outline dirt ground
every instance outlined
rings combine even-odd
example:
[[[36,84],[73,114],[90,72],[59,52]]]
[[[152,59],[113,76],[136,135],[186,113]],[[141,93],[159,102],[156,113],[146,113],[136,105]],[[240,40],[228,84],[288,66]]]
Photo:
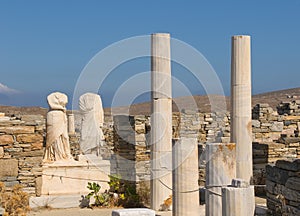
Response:
[[[76,208],[72,208],[70,209],[46,209],[34,210],[29,213],[28,216],[111,216],[113,209],[84,209]],[[169,211],[167,212],[156,212],[156,216],[171,216],[173,212]],[[201,206],[199,215],[205,215],[205,206]]]
[[[45,209],[32,210],[28,215],[29,216],[111,216],[113,209],[97,209],[99,208],[92,209],[88,209],[86,208],[82,209],[78,208],[60,209],[47,209],[43,208]],[[265,198],[262,198],[256,197],[256,215],[266,215],[266,202]],[[171,216],[173,212],[169,211],[167,212],[156,212],[156,216]],[[204,216],[205,214],[205,205],[201,205],[199,209],[199,216]]]
[[[84,209],[76,208],[72,208],[70,209],[45,209],[33,210],[27,215],[32,216],[89,216],[111,216],[112,209]]]
[[[42,209],[34,211],[31,211],[29,215],[28,213],[28,216],[111,216],[113,209],[84,209],[76,208],[72,208],[70,209]],[[172,212],[157,212],[156,216],[171,216],[172,214]]]

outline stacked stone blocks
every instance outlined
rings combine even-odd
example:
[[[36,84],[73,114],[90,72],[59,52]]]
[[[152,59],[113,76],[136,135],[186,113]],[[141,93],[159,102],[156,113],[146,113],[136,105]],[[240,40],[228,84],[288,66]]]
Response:
[[[300,169],[300,159],[294,159],[290,160],[278,160],[275,165],[267,165],[267,178],[266,182],[267,198],[267,205],[270,215],[279,216],[284,215],[289,216],[296,215],[300,215],[300,175],[299,177]]]
[[[22,115],[24,116],[12,117],[4,116],[0,118],[0,163],[1,167],[0,178],[9,188],[15,184],[20,183],[25,187],[24,189],[32,195],[39,195],[39,190],[41,171],[41,165],[44,152],[43,148],[45,136],[45,117],[37,115]],[[276,111],[266,104],[258,104],[252,109],[253,151],[253,183],[262,187],[256,186],[256,191],[263,193],[266,182],[266,165],[275,162],[280,159],[287,159],[300,158],[300,139],[299,135],[300,121],[300,116],[296,115],[296,108],[289,115],[286,107],[284,114],[280,114]],[[114,153],[132,162],[131,166],[134,171],[130,177],[138,181],[147,181],[150,177],[150,155],[149,136],[151,128],[149,116],[139,115],[128,117],[115,117],[105,116],[105,122],[103,128],[106,143],[105,152],[106,157],[111,157]],[[218,113],[202,113],[186,110],[181,113],[173,113],[172,124],[172,130],[173,138],[185,137],[189,138],[196,137],[199,147],[199,186],[205,186],[205,158],[202,153],[207,143],[216,142],[220,142],[227,143],[230,135],[230,117],[229,113],[222,114]],[[80,125],[76,123],[76,134],[70,135],[70,142],[72,154],[75,158],[80,153],[79,144],[80,136],[79,131]],[[125,168],[121,164],[121,159],[118,166],[112,164],[112,171],[121,174]],[[75,120],[81,118],[75,112]],[[290,102],[291,105],[297,102]],[[118,127],[121,132],[117,131]],[[122,134],[125,134],[126,139]]]

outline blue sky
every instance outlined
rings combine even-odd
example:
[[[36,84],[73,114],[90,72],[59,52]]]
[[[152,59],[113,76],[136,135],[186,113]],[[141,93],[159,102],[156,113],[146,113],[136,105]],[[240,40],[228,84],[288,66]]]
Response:
[[[226,1],[160,1],[156,0],[148,1],[103,1],[53,0],[49,1],[31,0],[24,1],[0,0],[0,7],[0,104],[29,106],[30,105],[47,107],[46,96],[53,91],[65,92],[71,97],[77,80],[82,70],[92,57],[109,45],[126,38],[141,35],[147,35],[157,32],[170,32],[171,36],[189,44],[202,53],[214,68],[222,83],[226,96],[230,91],[230,58],[231,36],[238,34],[248,34],[252,36],[252,78],[253,94],[287,88],[300,87],[299,71],[300,45],[300,1],[296,0],[284,1],[280,0]],[[100,89],[105,106],[110,106],[111,99],[117,86],[133,74],[145,71],[150,69],[149,59],[142,59],[127,64],[121,65],[108,80],[105,86]],[[189,87],[193,94],[204,94],[203,89],[193,82],[193,78],[178,73],[178,78],[183,80]],[[174,73],[183,69],[174,65]]]

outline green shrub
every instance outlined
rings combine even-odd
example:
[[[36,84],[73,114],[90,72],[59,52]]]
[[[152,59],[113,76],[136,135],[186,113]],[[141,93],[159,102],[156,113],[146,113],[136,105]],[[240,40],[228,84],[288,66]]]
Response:
[[[110,181],[108,183],[110,187],[110,191],[113,192],[118,193],[116,192],[120,192],[121,182],[121,176],[119,175],[109,175],[109,177]]]
[[[97,206],[108,206],[109,202],[109,195],[104,193],[100,193],[101,186],[97,183],[93,182],[94,183],[88,182],[88,184],[87,188],[92,191],[85,197],[89,199],[92,197],[94,197],[95,201],[94,205]]]
[[[120,175],[111,175],[109,176],[110,180],[108,183],[110,187],[109,191],[105,191],[104,193],[100,193],[101,186],[98,184],[94,182],[93,183],[89,182],[87,188],[91,190],[91,192],[85,197],[89,199],[92,195],[95,199],[94,207],[95,206],[102,206],[107,207],[111,206],[134,207],[141,207],[142,205],[140,201],[140,198],[136,191],[135,184],[132,182],[122,180]]]
[[[110,192],[116,193],[118,194],[118,198],[116,203],[114,204],[116,205],[126,207],[141,207],[140,197],[139,196],[136,192],[135,183],[133,182],[127,181],[122,179],[120,175],[110,175],[109,178],[110,178],[110,182],[108,183],[110,187]]]

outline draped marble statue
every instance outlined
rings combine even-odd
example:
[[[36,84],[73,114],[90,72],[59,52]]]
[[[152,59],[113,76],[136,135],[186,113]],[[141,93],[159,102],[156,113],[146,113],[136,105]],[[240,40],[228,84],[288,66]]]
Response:
[[[50,109],[47,114],[46,127],[46,147],[44,159],[44,162],[65,161],[69,161],[74,160],[70,152],[70,148],[68,132],[68,125],[66,113],[66,106],[68,99],[66,95],[62,93],[58,92],[54,92],[47,97],[47,99]]]
[[[92,93],[87,93],[82,95],[79,99],[79,107],[82,115],[81,126],[81,137],[80,144],[81,150],[83,154],[94,154],[98,156],[100,155],[100,146],[103,146],[104,141],[104,137],[102,129],[103,124],[104,120],[104,114],[102,106],[102,102],[100,96],[96,94]]]

